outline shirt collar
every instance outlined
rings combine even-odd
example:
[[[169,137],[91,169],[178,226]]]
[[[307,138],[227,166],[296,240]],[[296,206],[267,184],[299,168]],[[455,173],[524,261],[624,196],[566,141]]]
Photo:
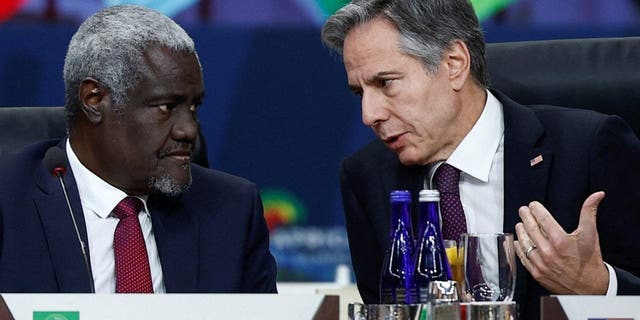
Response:
[[[96,175],[83,165],[77,157],[70,145],[69,139],[66,140],[66,152],[77,186],[82,205],[85,211],[88,209],[103,219],[108,217],[119,202],[128,196],[125,192],[111,185]],[[149,215],[147,204],[148,195],[142,196],[135,196],[143,201],[145,214]]]
[[[490,91],[486,90],[487,94],[487,99],[483,110],[479,118],[468,134],[464,138],[451,155],[446,162],[463,172],[471,176],[484,182],[488,182],[490,171],[494,156],[502,138],[504,131],[504,126],[502,105]]]

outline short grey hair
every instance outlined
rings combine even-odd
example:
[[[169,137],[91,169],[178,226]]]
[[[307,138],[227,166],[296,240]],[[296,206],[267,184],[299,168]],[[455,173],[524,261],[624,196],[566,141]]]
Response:
[[[196,54],[193,41],[183,29],[168,17],[154,10],[145,7],[133,5],[120,5],[106,8],[96,13],[83,22],[70,41],[64,65],[64,76],[66,101],[65,105],[70,129],[80,109],[79,87],[82,81],[88,77],[94,78],[110,92],[114,108],[119,111],[127,102],[127,91],[137,85],[140,80],[139,73],[144,62],[144,52],[152,46],[161,46],[177,51],[182,51]]]
[[[325,45],[342,54],[345,37],[351,29],[378,17],[386,18],[398,28],[400,36],[398,47],[401,51],[422,61],[425,68],[431,74],[436,73],[444,52],[454,40],[459,39],[467,45],[471,58],[471,74],[478,84],[486,88],[489,82],[486,67],[486,57],[484,37],[476,15],[469,0],[353,0],[327,19],[322,28],[321,36]]]

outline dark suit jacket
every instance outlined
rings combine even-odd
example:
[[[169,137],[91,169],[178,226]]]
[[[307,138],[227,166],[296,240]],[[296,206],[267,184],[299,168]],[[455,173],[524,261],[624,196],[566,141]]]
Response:
[[[640,226],[640,142],[624,121],[615,116],[607,116],[590,111],[544,106],[521,106],[498,92],[493,92],[503,105],[505,126],[504,141],[504,232],[515,233],[515,224],[520,221],[517,212],[519,207],[535,200],[542,202],[568,233],[577,227],[581,205],[591,192],[605,190],[606,196],[599,208],[597,220],[604,260],[616,268],[619,285],[617,294],[640,294],[640,281],[624,269],[636,275],[640,275],[640,242],[635,234]],[[343,201],[352,260],[360,293],[366,304],[379,302],[379,274],[388,239],[389,217],[389,193],[397,188],[411,190],[414,195],[414,212],[417,212],[417,192],[421,189],[425,168],[403,166],[394,153],[390,151],[379,141],[374,141],[343,161],[340,176]],[[515,299],[525,319],[538,319],[539,297],[548,294],[518,262]],[[529,160],[542,154],[543,162],[532,167]]]
[[[263,216],[262,205],[257,187],[247,180],[192,164],[193,183],[188,191],[176,198],[153,195],[149,197],[148,203],[167,292],[275,292],[276,264],[269,250],[268,231]],[[80,247],[59,181],[48,172],[41,161],[49,147],[56,145],[58,141],[48,141],[27,146],[21,152],[0,161],[0,292],[90,292],[90,284]],[[69,169],[64,178],[82,239],[88,243],[83,213],[73,173]]]

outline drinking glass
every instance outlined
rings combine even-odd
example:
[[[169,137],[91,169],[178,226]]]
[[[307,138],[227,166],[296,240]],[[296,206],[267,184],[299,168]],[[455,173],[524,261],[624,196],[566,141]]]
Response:
[[[452,280],[456,281],[459,285],[464,282],[463,263],[463,257],[459,254],[463,251],[458,251],[458,245],[457,241],[453,240],[444,240],[445,250],[450,266],[452,273]]]
[[[463,258],[464,270],[464,281],[461,295],[464,301],[470,302],[475,301],[512,301],[515,287],[516,271],[515,254],[512,234],[503,233],[489,234],[475,234],[462,234],[461,239],[460,254]]]

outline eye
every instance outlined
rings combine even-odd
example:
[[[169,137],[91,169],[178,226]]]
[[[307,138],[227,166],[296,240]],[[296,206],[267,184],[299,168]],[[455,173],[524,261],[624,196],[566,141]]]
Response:
[[[394,79],[382,79],[382,85],[383,87],[387,87]]]
[[[159,112],[163,114],[170,114],[176,106],[174,103],[163,103],[161,104],[157,104],[152,106],[158,108]]]
[[[192,112],[196,112],[198,108],[198,105],[193,104],[189,106],[189,110]]]

